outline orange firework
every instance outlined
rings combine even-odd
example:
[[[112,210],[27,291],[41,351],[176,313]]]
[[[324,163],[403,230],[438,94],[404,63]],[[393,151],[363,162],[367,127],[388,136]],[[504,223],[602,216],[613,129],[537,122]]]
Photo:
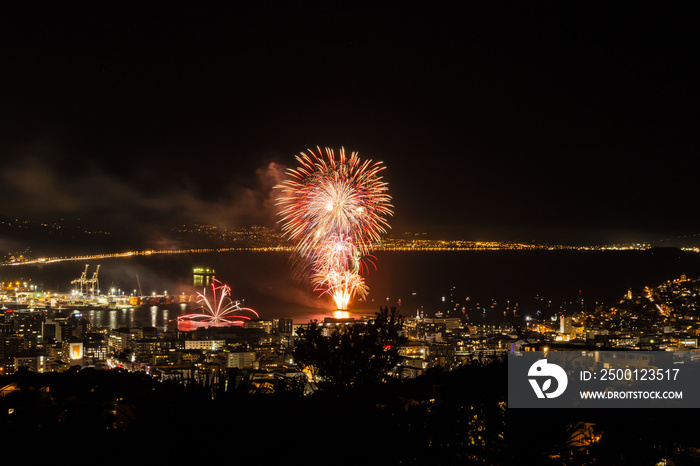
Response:
[[[386,218],[393,214],[387,183],[381,178],[381,173],[385,168],[381,162],[362,161],[354,151],[347,157],[344,148],[340,150],[337,159],[333,150],[326,148],[325,154],[318,147],[316,152],[302,153],[295,157],[301,166],[287,171],[289,178],[279,186],[281,193],[276,202],[282,208],[280,212],[283,234],[295,244],[295,254],[306,262],[311,280],[315,288],[333,296],[338,309],[346,309],[350,298],[356,294],[364,297],[369,290],[360,274],[360,263],[390,226]]]

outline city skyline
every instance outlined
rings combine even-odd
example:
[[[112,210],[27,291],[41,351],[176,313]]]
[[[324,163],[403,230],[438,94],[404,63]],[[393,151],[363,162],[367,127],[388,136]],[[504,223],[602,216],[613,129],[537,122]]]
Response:
[[[214,7],[193,10],[144,6],[137,13],[94,5],[83,7],[54,6],[34,11],[20,5],[10,9],[2,22],[5,80],[0,145],[3,155],[4,216],[44,221],[77,218],[95,228],[126,233],[152,247],[176,246],[168,233],[173,224],[198,222],[232,228],[253,224],[276,226],[273,189],[301,150],[339,146],[386,165],[386,178],[395,208],[391,233],[426,232],[432,237],[481,241],[547,241],[561,244],[645,242],[697,234],[700,226],[688,208],[695,184],[689,162],[697,149],[695,103],[691,57],[694,47],[689,10],[585,6],[460,6],[449,3],[430,6],[408,3],[365,7],[341,2],[316,7],[273,5]]]
[[[551,409],[538,416],[517,408],[509,393],[513,382],[539,386],[509,374],[509,358],[526,353],[596,354],[596,362],[612,371],[604,351],[625,352],[616,362],[644,372],[678,354],[690,358],[700,347],[700,221],[693,213],[698,95],[695,83],[695,6],[436,2],[259,2],[139,4],[12,4],[0,16],[1,77],[0,168],[0,426],[14,450],[38,457],[105,457],[105,446],[135,445],[162,460],[218,459],[275,463],[300,455],[307,462],[394,464],[678,464],[697,460],[698,441],[673,409]],[[294,156],[327,148],[355,153],[373,169],[352,171],[352,164],[317,171]],[[675,388],[674,407],[695,406],[697,390]],[[632,388],[623,378],[597,394]],[[208,444],[184,446],[176,440],[204,437]],[[294,274],[301,257],[310,274]],[[549,378],[532,395],[549,391]],[[675,375],[694,368],[673,365]]]

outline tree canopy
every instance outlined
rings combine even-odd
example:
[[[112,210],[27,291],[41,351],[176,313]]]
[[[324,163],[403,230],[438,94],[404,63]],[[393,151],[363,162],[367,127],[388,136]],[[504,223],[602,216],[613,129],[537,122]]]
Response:
[[[399,362],[398,346],[405,340],[401,335],[404,321],[395,308],[381,307],[375,318],[362,322],[338,325],[329,335],[325,326],[316,321],[297,330],[298,340],[295,346],[294,359],[303,368],[308,368],[321,385],[342,386],[362,385],[382,381]]]

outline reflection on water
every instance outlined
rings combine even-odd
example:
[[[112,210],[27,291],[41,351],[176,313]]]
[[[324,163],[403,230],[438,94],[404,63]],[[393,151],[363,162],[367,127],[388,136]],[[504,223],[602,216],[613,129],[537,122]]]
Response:
[[[123,328],[154,327],[158,332],[188,331],[211,326],[230,326],[226,323],[216,324],[209,322],[183,321],[178,322],[177,317],[184,315],[192,310],[185,303],[176,305],[162,306],[157,305],[111,310],[103,309],[83,311],[82,315],[89,320],[93,327],[114,329]],[[294,324],[307,323],[315,320],[322,323],[326,318],[347,319],[360,319],[373,313],[365,312],[334,311],[330,310],[321,312],[316,310],[296,316],[293,320]],[[269,320],[282,316],[266,316],[262,319]]]
[[[95,310],[83,311],[83,317],[87,318],[94,327],[103,327],[112,328],[129,327],[133,326],[135,309],[131,308],[129,309],[107,310]]]
[[[540,311],[545,319],[576,302],[592,313],[599,302],[614,303],[630,288],[652,286],[684,274],[691,277],[700,275],[700,254],[669,250],[644,251],[506,251],[380,252],[376,253],[378,268],[365,276],[370,291],[366,300],[350,302],[349,317],[373,316],[381,306],[396,306],[404,317],[420,313],[429,316],[455,308],[464,311],[471,322],[502,323],[504,307],[516,303],[524,316]],[[112,282],[122,289],[136,289],[140,283],[146,295],[156,290],[172,290],[174,296],[194,296],[203,289],[193,284],[193,268],[206,267],[216,270],[216,278],[232,287],[232,298],[256,310],[263,319],[292,318],[296,324],[333,317],[335,308],[327,296],[319,296],[293,277],[287,253],[233,252],[103,259],[100,271],[105,283]],[[176,304],[159,304],[123,310],[97,310],[84,312],[94,325],[109,328],[149,326],[160,330],[176,330],[176,318],[185,312]],[[79,275],[85,264],[63,263],[22,266],[4,271],[8,279],[31,278],[41,289],[70,292],[71,280]],[[542,310],[542,301],[551,304]]]
[[[115,329],[122,328],[153,327],[160,331],[173,331],[177,329],[176,322],[170,322],[178,316],[188,311],[186,303],[175,306],[146,306],[137,308],[133,308],[109,310],[105,309],[84,311],[83,316],[89,320],[93,327],[108,328]]]

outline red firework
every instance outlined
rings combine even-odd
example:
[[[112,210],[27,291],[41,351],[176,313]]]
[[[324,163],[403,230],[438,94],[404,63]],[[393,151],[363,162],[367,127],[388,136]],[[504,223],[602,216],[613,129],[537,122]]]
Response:
[[[258,319],[258,313],[252,309],[240,307],[239,302],[235,302],[230,299],[230,287],[214,279],[210,286],[212,293],[211,299],[206,296],[206,287],[203,293],[197,293],[197,303],[201,306],[197,308],[203,312],[182,315],[177,318],[177,322],[191,322],[205,325],[210,324],[216,326],[243,326],[244,322],[251,320],[251,315]]]
[[[324,153],[318,148],[318,152],[302,153],[296,157],[301,166],[287,171],[289,178],[279,186],[282,191],[276,202],[282,208],[280,212],[283,234],[294,243],[296,254],[307,262],[310,276],[315,287],[334,296],[338,309],[345,309],[351,296],[355,294],[366,295],[367,287],[359,273],[362,260],[372,249],[389,227],[387,217],[393,214],[387,184],[382,178],[381,173],[385,168],[381,162],[362,161],[354,151],[348,158],[342,147],[337,158],[333,150],[327,148]]]

